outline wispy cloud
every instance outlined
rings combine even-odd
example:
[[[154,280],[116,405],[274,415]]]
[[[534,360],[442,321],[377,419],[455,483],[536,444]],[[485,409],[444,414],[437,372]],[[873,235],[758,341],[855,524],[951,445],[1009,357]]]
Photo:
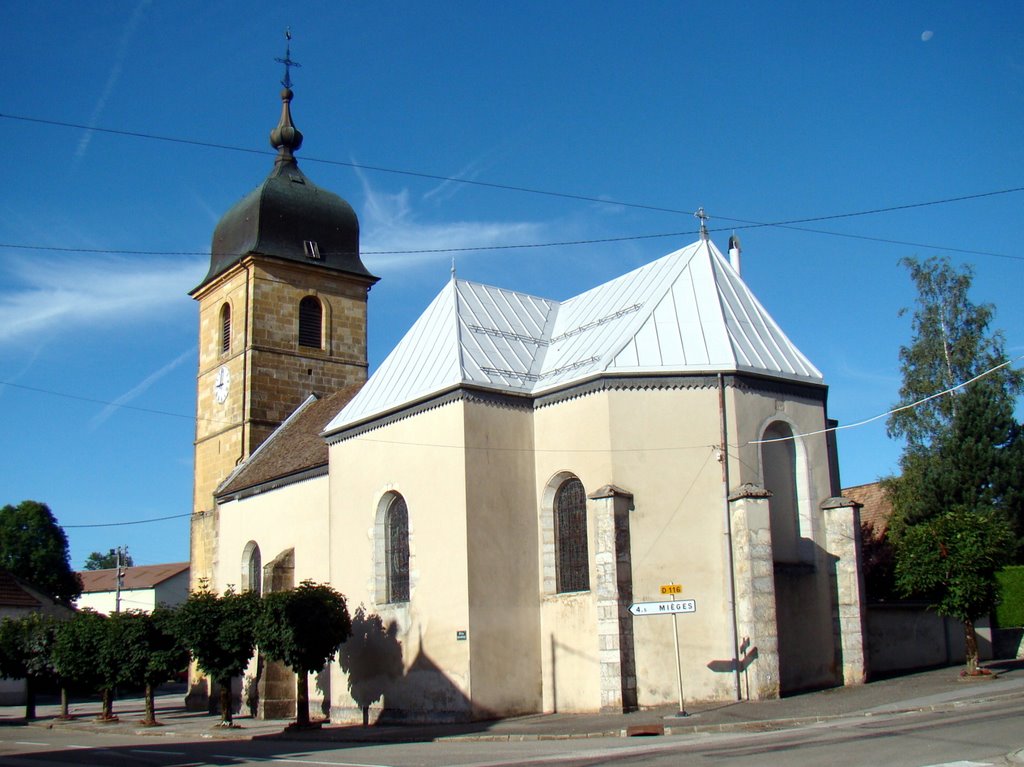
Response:
[[[127,55],[129,45],[147,7],[151,4],[151,0],[140,0],[124,27],[120,41],[115,52],[113,65],[100,96],[95,105],[88,124],[91,128],[96,126],[120,78]],[[75,165],[85,155],[94,132],[88,129],[82,136],[76,149],[74,159]]]
[[[62,257],[48,256],[45,261],[6,256],[0,279],[0,344],[13,343],[26,338],[58,333],[64,330],[77,331],[90,325],[119,322],[145,315],[157,315],[176,302],[185,304],[184,292],[199,282],[207,265],[205,257],[167,259],[104,257]]]
[[[371,185],[364,174],[359,173],[364,195],[365,205],[362,211],[362,251],[367,254],[366,261],[377,271],[387,271],[401,266],[451,260],[453,250],[533,242],[544,238],[549,225],[539,222],[517,221],[472,221],[428,222],[421,220],[412,203],[407,189],[397,193],[380,192]],[[414,253],[392,253],[388,251],[421,251]],[[437,193],[443,188],[443,184],[431,191]]]
[[[194,359],[197,353],[197,347],[193,346],[148,376],[131,389],[116,398],[91,420],[90,425],[93,430],[102,424],[122,406],[134,400],[148,390],[151,386],[183,363]]]
[[[423,194],[423,199],[437,203],[442,203],[450,199],[466,188],[465,184],[452,180],[445,180]],[[455,174],[453,178],[471,180],[475,180],[485,168],[485,164],[480,161],[472,161]]]

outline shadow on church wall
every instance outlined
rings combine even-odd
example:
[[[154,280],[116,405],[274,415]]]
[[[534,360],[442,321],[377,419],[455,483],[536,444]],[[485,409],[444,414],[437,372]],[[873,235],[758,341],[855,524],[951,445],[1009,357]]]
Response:
[[[355,708],[347,706],[341,701],[331,709],[331,720],[336,722],[361,721],[363,725],[402,723],[464,723],[495,718],[494,713],[475,705],[430,657],[420,637],[419,652],[406,670],[403,661],[403,648],[399,636],[400,627],[394,620],[386,624],[381,616],[369,612],[361,605],[352,616],[353,634],[339,650],[338,659],[341,668],[348,676],[348,689]]]
[[[348,676],[348,687],[352,698],[362,713],[362,722],[364,726],[369,724],[370,707],[382,699],[386,691],[403,676],[402,647],[397,638],[398,626],[393,622],[385,628],[381,615],[367,613],[364,605],[359,605],[352,617],[352,634],[339,650],[338,660],[342,669]]]

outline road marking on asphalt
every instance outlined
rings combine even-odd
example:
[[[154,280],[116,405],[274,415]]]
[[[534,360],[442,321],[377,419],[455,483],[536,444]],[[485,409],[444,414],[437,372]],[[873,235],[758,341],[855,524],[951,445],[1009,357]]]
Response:
[[[182,751],[159,750],[155,749],[131,749],[130,753],[150,754],[167,755],[184,756],[186,752]]]
[[[16,745],[37,746],[45,747],[51,744],[40,742],[16,741],[15,743]]]
[[[971,761],[962,760],[958,761],[922,766],[925,767],[994,767],[993,763],[983,763]]]

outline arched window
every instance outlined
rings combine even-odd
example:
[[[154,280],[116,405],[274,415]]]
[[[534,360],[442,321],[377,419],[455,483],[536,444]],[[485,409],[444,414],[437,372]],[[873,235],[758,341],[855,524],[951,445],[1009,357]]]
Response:
[[[262,578],[263,574],[260,548],[254,541],[250,541],[243,550],[242,563],[242,586],[244,591],[252,591],[258,595],[262,593]]]
[[[589,590],[589,566],[587,536],[586,494],[581,481],[574,477],[564,481],[557,489],[554,502],[555,534],[557,560],[556,565],[557,591],[561,593],[567,592],[584,591]]]
[[[319,299],[313,296],[306,296],[299,303],[299,319],[298,342],[300,346],[322,349],[322,330],[323,308]]]
[[[384,522],[386,583],[386,599],[387,603],[408,602],[410,597],[409,578],[409,530],[407,505],[403,497],[394,494],[387,509]]]
[[[762,455],[764,487],[772,493],[769,503],[769,510],[773,557],[776,563],[795,563],[801,560],[799,544],[800,534],[796,464],[796,447],[792,429],[787,423],[776,421],[768,426],[763,435]]]
[[[226,303],[221,307],[220,318],[220,353],[224,355],[228,354],[230,350],[231,340],[231,311],[230,304]]]

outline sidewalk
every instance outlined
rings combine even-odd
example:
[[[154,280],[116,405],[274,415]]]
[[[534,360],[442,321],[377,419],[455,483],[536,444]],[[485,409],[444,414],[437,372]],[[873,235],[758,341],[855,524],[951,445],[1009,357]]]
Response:
[[[49,703],[37,706],[38,719],[29,726],[62,728],[185,739],[227,738],[232,739],[286,739],[346,742],[418,742],[448,739],[499,740],[503,741],[599,737],[779,729],[842,717],[878,715],[903,711],[929,710],[1009,696],[1024,696],[1024,661],[1006,661],[989,665],[999,676],[988,681],[960,681],[958,667],[942,668],[851,687],[836,688],[774,700],[686,705],[688,716],[679,718],[676,706],[622,714],[542,714],[466,724],[362,726],[347,724],[326,724],[319,730],[291,731],[286,720],[263,721],[246,716],[235,716],[236,729],[217,728],[219,717],[185,710],[181,691],[157,696],[157,717],[163,726],[142,727],[143,702],[140,698],[115,701],[114,710],[120,721],[107,724],[94,721],[100,704],[92,701],[72,703],[73,721],[58,721],[59,706]],[[0,724],[19,724],[24,708],[0,706]]]

